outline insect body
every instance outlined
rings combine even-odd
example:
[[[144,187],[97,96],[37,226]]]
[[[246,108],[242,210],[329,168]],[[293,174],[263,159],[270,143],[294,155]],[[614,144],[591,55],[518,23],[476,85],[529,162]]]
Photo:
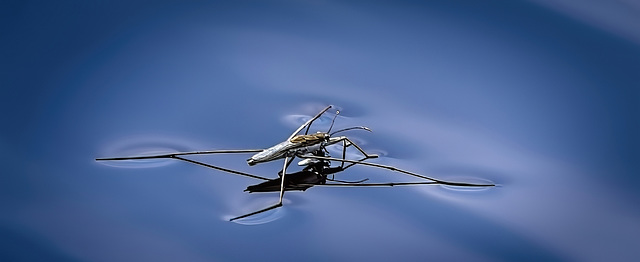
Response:
[[[305,154],[319,150],[322,147],[326,145],[329,135],[325,133],[316,133],[318,134],[306,135],[299,135],[275,145],[256,154],[247,160],[247,163],[252,166],[258,163],[266,162],[287,157],[292,157],[296,155]]]
[[[297,190],[303,191],[314,186],[385,186],[408,185],[431,185],[436,184],[454,186],[477,187],[486,187],[495,186],[491,184],[476,184],[446,181],[426,176],[394,167],[375,163],[365,162],[365,160],[379,157],[374,154],[369,154],[346,136],[333,136],[337,133],[357,129],[371,131],[369,128],[361,126],[352,127],[332,132],[333,124],[339,112],[335,115],[328,131],[308,134],[311,124],[332,107],[328,106],[298,128],[284,141],[266,149],[217,150],[205,151],[181,152],[159,155],[105,158],[96,158],[97,161],[132,160],[160,158],[171,158],[242,176],[263,180],[260,184],[250,186],[244,191],[253,192],[268,192],[279,191],[280,195],[278,203],[260,210],[247,214],[232,218],[232,221],[267,211],[282,206],[284,191]],[[278,178],[272,179],[243,172],[212,165],[187,158],[184,156],[203,154],[223,154],[227,153],[256,153],[247,160],[249,166],[280,159],[284,159],[283,167]],[[422,180],[415,182],[365,183],[366,179],[359,181],[342,181],[327,177],[340,172],[354,165],[361,165],[385,169],[419,178]],[[342,144],[342,158],[335,158],[330,156],[325,148],[335,144]],[[305,166],[302,171],[289,174],[286,173],[288,167],[296,157],[301,159],[298,165]],[[346,158],[346,149],[352,146],[362,154],[363,158],[356,160]],[[331,161],[338,162],[340,166],[331,166]],[[305,128],[304,134],[298,134]]]
[[[251,166],[259,163],[272,161],[278,159],[303,155],[322,150],[327,146],[342,142],[344,147],[352,145],[358,149],[361,153],[369,158],[376,158],[378,155],[368,154],[358,146],[345,136],[336,137],[332,137],[334,134],[345,131],[356,129],[361,129],[371,132],[369,128],[361,126],[353,127],[344,129],[330,133],[332,127],[335,120],[335,115],[333,119],[331,126],[327,132],[318,132],[314,134],[307,134],[311,123],[319,117],[331,107],[331,105],[322,111],[315,117],[311,119],[304,124],[297,130],[286,140],[262,151],[254,155],[246,161]],[[307,131],[302,135],[297,135],[306,125]],[[340,113],[337,110],[336,115]]]
[[[278,159],[308,154],[320,150],[324,150],[327,146],[342,142],[345,147],[352,145],[359,149],[363,154],[369,158],[376,158],[378,155],[368,154],[345,136],[337,137],[331,137],[331,134],[319,132],[315,134],[302,135],[298,135],[286,141],[280,143],[256,154],[247,160],[247,163],[252,166],[258,163],[267,162]],[[352,129],[362,129],[370,131],[370,128],[362,127],[349,128]]]

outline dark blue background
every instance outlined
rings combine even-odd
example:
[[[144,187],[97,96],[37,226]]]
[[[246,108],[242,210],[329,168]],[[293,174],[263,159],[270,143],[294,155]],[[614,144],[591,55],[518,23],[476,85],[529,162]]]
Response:
[[[0,260],[159,261],[317,260],[574,261],[637,261],[640,224],[638,189],[640,52],[638,39],[602,25],[602,20],[582,18],[527,1],[248,1],[239,3],[208,1],[18,1],[1,4],[0,107],[2,111],[0,201]],[[296,127],[329,103],[343,111],[336,122],[341,127],[366,124],[374,133],[348,133],[367,150],[383,155],[375,161],[449,180],[492,181],[500,186],[489,190],[469,191],[440,187],[346,188],[313,188],[306,192],[286,194],[284,208],[248,222],[231,224],[227,219],[271,204],[278,196],[270,194],[246,194],[241,191],[255,181],[183,163],[161,161],[138,163],[96,163],[93,158],[160,152],[213,149],[265,148],[285,139]],[[275,176],[281,162],[248,167],[243,156],[198,157],[204,161],[267,176]],[[345,180],[409,181],[405,176],[358,166],[341,175]],[[325,131],[331,118],[327,114],[315,128]]]

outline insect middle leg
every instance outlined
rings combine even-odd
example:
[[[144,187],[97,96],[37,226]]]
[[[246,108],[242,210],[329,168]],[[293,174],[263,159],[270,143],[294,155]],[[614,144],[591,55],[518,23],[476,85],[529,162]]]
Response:
[[[284,165],[282,171],[281,183],[280,188],[280,194],[278,203],[263,209],[237,217],[231,218],[230,221],[232,221],[255,215],[261,213],[280,207],[283,205],[283,198],[285,191],[285,179],[286,171],[289,161],[289,157],[285,157],[284,161]]]

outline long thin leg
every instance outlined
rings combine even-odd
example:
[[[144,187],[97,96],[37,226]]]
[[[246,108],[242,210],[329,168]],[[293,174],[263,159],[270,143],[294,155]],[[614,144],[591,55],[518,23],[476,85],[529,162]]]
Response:
[[[278,204],[273,205],[267,208],[257,211],[247,214],[230,219],[229,221],[233,221],[239,219],[240,219],[258,214],[264,212],[277,208],[282,206],[282,203],[278,203]]]
[[[191,163],[218,170],[234,174],[240,175],[257,179],[264,180],[266,181],[271,179],[247,173],[230,169],[220,167],[201,162],[189,159],[176,156],[172,157],[172,158]]]
[[[288,163],[286,160],[285,163],[285,169],[288,168],[293,161],[294,159],[294,157],[290,157],[292,158],[288,158]],[[280,173],[279,171],[278,176],[280,176],[281,178],[282,175],[281,171]]]
[[[99,161],[123,160],[138,160],[143,159],[166,158],[171,158],[175,156],[188,155],[208,154],[231,153],[254,153],[263,151],[263,149],[243,149],[239,150],[219,150],[203,151],[181,152],[172,153],[156,155],[141,156],[121,157],[101,158],[97,158],[94,160]]]
[[[353,146],[359,150],[362,154],[368,158],[376,158],[379,156],[374,154],[369,154],[364,151],[363,149],[348,138],[347,137],[343,137],[340,139],[343,139],[349,142],[349,144]]]
[[[460,186],[474,186],[479,187],[486,186],[484,187],[492,186],[496,186],[493,184],[477,184],[454,182],[446,181],[433,178],[422,175],[412,172],[404,170],[391,166],[374,163],[364,162],[361,160],[353,160],[333,158],[329,157],[325,157],[309,155],[302,155],[298,157],[305,158],[311,158],[323,160],[336,161],[342,161],[350,163],[365,165],[375,167],[382,168],[402,173],[416,177],[433,181],[443,185]]]
[[[357,164],[358,163],[351,163],[345,167],[342,168],[342,170],[346,170],[348,168],[353,166]],[[356,161],[359,162],[369,159],[368,157],[365,157],[359,160]],[[345,159],[344,157],[343,159]]]
[[[339,159],[335,158],[335,161],[337,161],[341,162],[341,167],[344,167],[344,163],[347,162],[351,162],[349,161],[344,161],[342,160],[346,160],[346,148],[350,146],[354,146],[365,158],[362,159],[356,162],[359,162],[371,158],[375,158],[379,157],[378,155],[374,154],[369,154],[367,153],[360,147],[348,138],[343,136],[336,139],[332,139],[330,143],[331,144],[335,144],[341,142],[343,143],[343,146],[342,159]],[[307,156],[307,158],[311,158],[313,157]],[[349,165],[348,167],[352,166],[353,165]]]
[[[243,172],[216,166],[193,160],[184,158],[178,156],[185,155],[207,154],[222,153],[243,153],[258,152],[262,150],[217,150],[215,151],[205,151],[183,152],[159,155],[144,156],[126,157],[104,158],[99,158],[95,160],[98,161],[126,160],[153,159],[159,159],[164,158],[171,159],[175,159],[199,165],[218,170],[230,173],[244,176],[262,180],[269,180],[268,178],[262,177],[255,175]]]
[[[342,159],[346,159],[346,150],[348,146],[345,139],[344,141],[343,139],[343,146],[342,155]],[[341,168],[343,168],[345,162],[341,162]]]
[[[273,209],[277,208],[282,206],[282,203],[285,190],[285,186],[284,184],[287,166],[288,166],[287,163],[289,159],[289,157],[285,157],[284,162],[282,173],[280,194],[278,203],[263,209],[247,214],[230,219],[230,221],[232,221],[243,218],[258,214]]]
[[[391,187],[396,186],[419,185],[438,185],[441,183],[435,182],[399,182],[395,183],[391,182],[392,183],[336,183],[318,184],[313,186],[327,186],[348,187],[368,187],[366,186],[375,187],[383,187],[387,186]],[[299,184],[302,185],[307,185],[305,184]]]
[[[349,146],[353,146],[366,157],[369,158],[376,158],[379,156],[378,155],[366,153],[362,148],[348,138],[348,137],[343,136],[334,139],[333,137],[329,143],[331,144],[335,144],[336,143],[343,142],[343,145],[345,148]],[[345,153],[343,151],[343,159]]]
[[[285,180],[286,170],[288,166],[289,162],[288,164],[289,157],[285,157],[284,165],[283,167],[281,181],[281,187],[279,200],[279,204],[282,205],[282,202],[285,190]]]

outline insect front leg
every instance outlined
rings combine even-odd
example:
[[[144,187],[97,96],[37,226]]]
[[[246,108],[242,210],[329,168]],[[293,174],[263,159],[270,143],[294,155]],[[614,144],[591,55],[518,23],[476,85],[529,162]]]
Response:
[[[329,144],[333,144],[341,142],[343,143],[343,150],[342,159],[346,161],[346,148],[350,146],[352,146],[356,148],[365,158],[363,160],[365,159],[376,158],[379,156],[375,154],[369,154],[364,151],[361,147],[356,144],[346,136],[340,136],[342,137],[332,138]],[[341,160],[341,166],[343,167],[345,162]]]

